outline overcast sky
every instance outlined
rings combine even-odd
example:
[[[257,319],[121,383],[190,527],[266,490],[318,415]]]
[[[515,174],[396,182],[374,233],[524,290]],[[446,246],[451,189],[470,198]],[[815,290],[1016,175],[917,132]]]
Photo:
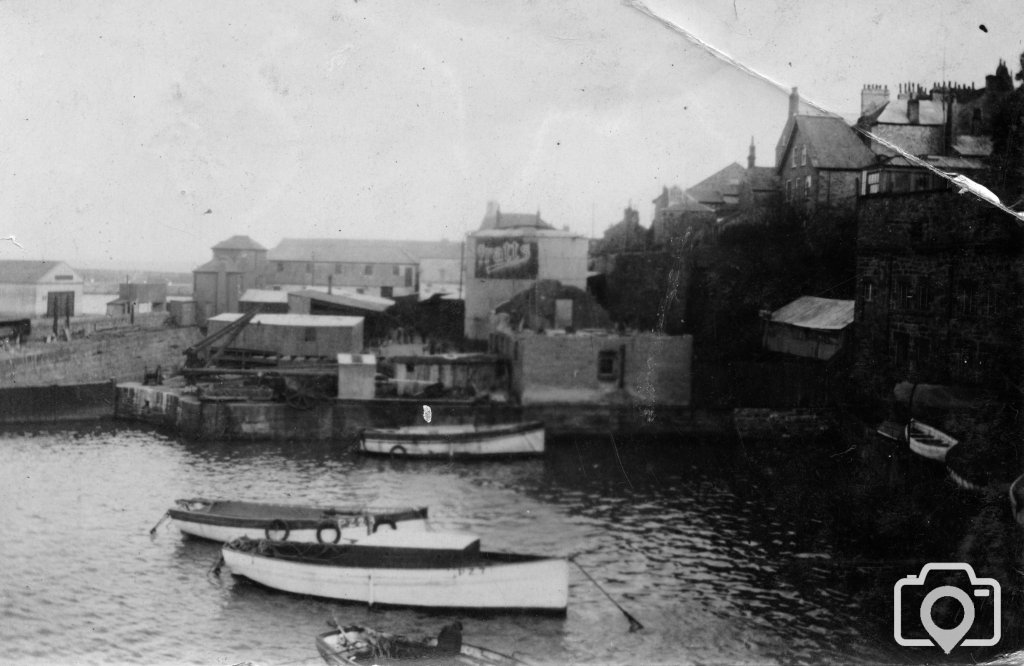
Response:
[[[949,80],[981,86],[1002,57],[1016,74],[1024,44],[1024,16],[1018,0],[946,3],[924,1],[647,0],[642,8],[609,0],[531,2],[518,0],[356,1],[74,1],[8,0],[0,4],[0,236],[14,234],[25,250],[0,242],[0,258],[61,259],[85,268],[135,264],[188,269],[209,259],[212,245],[234,234],[247,234],[270,249],[284,237],[457,239],[479,224],[490,199],[509,212],[537,212],[556,226],[599,235],[631,201],[647,225],[662,185],[687,187],[734,161],[745,164],[751,136],[757,144],[759,166],[771,165],[792,85],[813,101],[847,116],[857,116],[861,85]],[[782,90],[718,59],[669,25],[673,24],[775,81]]]

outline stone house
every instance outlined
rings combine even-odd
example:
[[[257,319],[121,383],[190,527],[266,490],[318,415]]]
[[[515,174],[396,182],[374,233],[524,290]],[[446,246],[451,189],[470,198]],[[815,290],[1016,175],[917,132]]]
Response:
[[[715,222],[717,217],[715,209],[700,202],[677,186],[663,188],[662,193],[652,201],[655,207],[651,230],[652,245],[661,248],[677,244],[685,245],[694,243],[698,238],[713,234]]]
[[[900,171],[909,173],[902,182],[922,184],[921,188],[865,189],[858,206],[856,319],[857,325],[857,365],[885,391],[900,381],[1005,389],[1015,383],[1021,369],[1024,265],[1021,254],[1022,233],[1015,218],[973,197],[959,196],[945,179],[932,179],[901,164]],[[884,183],[886,169],[880,166],[880,179]]]
[[[798,114],[799,98],[795,88],[790,99],[790,114],[777,149],[776,170],[784,200],[793,207],[809,212],[823,208],[837,208],[852,209],[856,202],[861,169],[871,164],[876,158],[858,137],[854,130],[841,118],[836,116]]]

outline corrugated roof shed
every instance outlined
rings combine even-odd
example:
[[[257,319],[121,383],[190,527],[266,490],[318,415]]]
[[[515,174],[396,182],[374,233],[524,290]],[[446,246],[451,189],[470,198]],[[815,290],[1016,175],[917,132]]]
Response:
[[[323,302],[375,312],[383,312],[395,304],[393,300],[386,298],[362,294],[355,294],[347,292],[337,292],[330,294],[316,290],[305,289],[292,292],[293,294],[313,300]]]
[[[811,156],[812,165],[817,168],[834,169],[859,169],[874,162],[874,154],[858,138],[850,126],[842,118],[823,116],[796,116],[793,133],[800,132],[812,147]],[[789,144],[793,144],[791,134]]]
[[[57,261],[11,260],[0,260],[0,283],[19,284],[36,283],[50,271],[65,262]]]
[[[772,313],[770,322],[785,324],[798,327],[819,330],[841,330],[854,322],[854,309],[855,301],[849,300],[830,299],[808,296],[803,296],[786,305]]]
[[[220,242],[211,248],[214,250],[222,249],[227,250],[267,250],[263,246],[246,235],[235,235],[226,240]]]
[[[265,313],[256,315],[250,322],[248,326],[260,325],[298,327],[353,327],[363,321],[363,317],[298,314],[269,314]],[[241,313],[222,313],[208,319],[209,321],[226,322],[231,322],[243,316]]]
[[[401,242],[381,240],[345,239],[304,239],[286,238],[268,252],[268,261],[300,261],[374,264],[417,264],[417,258],[411,255],[402,247]]]
[[[239,299],[240,302],[255,303],[268,303],[287,304],[288,300],[288,292],[279,290],[251,289],[247,289]]]

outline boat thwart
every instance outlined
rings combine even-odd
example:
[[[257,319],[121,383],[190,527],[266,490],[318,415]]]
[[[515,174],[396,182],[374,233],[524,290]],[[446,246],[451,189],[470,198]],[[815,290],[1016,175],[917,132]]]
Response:
[[[906,428],[906,437],[911,451],[923,457],[944,463],[947,452],[958,443],[957,439],[934,427],[917,420],[911,419]]]

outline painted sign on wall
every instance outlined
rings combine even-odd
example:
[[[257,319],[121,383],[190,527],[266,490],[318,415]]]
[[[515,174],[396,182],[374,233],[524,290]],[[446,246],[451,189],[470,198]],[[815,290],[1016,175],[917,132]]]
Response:
[[[538,251],[536,242],[526,242],[516,239],[489,239],[487,240],[478,240],[476,244],[476,263],[475,276],[479,278],[500,279],[536,279],[538,272]]]

